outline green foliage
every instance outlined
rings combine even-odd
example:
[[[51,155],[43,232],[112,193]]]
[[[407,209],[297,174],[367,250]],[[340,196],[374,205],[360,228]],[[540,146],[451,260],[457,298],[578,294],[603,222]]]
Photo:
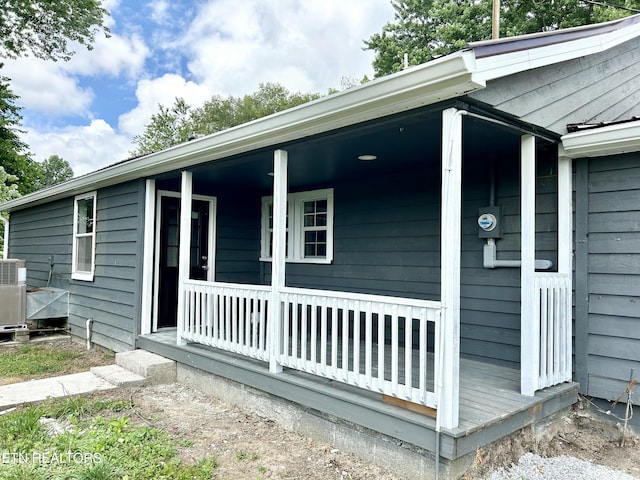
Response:
[[[69,163],[65,160],[57,155],[52,155],[40,163],[41,174],[40,175],[40,188],[44,188],[58,184],[72,178],[73,176],[73,171]]]
[[[33,480],[44,478],[53,480],[72,479],[79,480],[142,479],[151,478],[161,480],[203,480],[212,478],[217,462],[215,458],[206,458],[194,465],[185,465],[178,459],[176,446],[179,442],[164,431],[147,426],[134,425],[128,416],[108,417],[99,416],[99,412],[110,412],[122,408],[132,408],[124,401],[85,400],[72,404],[66,399],[61,401],[50,401],[40,406],[25,408],[0,416],[0,454],[22,454],[25,461],[5,461],[0,472],[0,479],[26,478]],[[64,427],[54,434],[48,432],[41,420],[55,418],[60,414],[57,421]]]
[[[104,24],[104,17],[108,15],[107,10],[103,8],[101,0],[3,0],[0,12],[0,57],[11,58],[30,55],[47,60],[68,60],[74,53],[70,48],[70,43],[78,43],[91,49],[95,36],[101,29],[107,36],[110,32]]]
[[[215,96],[198,108],[193,108],[180,98],[176,98],[172,107],[159,106],[159,111],[153,115],[142,134],[134,137],[133,143],[137,146],[131,155],[141,155],[163,149],[187,141],[192,138],[206,135],[230,128],[310,101],[319,98],[318,94],[291,93],[280,84],[268,83],[261,83],[257,91],[242,97],[227,97]]]
[[[373,34],[365,43],[365,48],[376,52],[373,65],[376,76],[381,76],[396,72],[403,68],[404,54],[408,54],[409,65],[421,64],[437,56],[449,54],[462,48],[469,42],[490,39],[492,32],[492,12],[493,0],[391,0],[395,11],[394,21],[386,24],[380,33]],[[635,13],[631,9],[640,9],[640,0],[624,0],[618,4],[629,9],[608,7],[576,0],[554,0],[546,2],[535,0],[501,0],[500,37],[548,31],[575,26],[590,24],[622,17]]]
[[[67,350],[45,349],[40,348],[36,345],[28,345],[15,349],[7,350],[0,353],[0,376],[5,377],[24,375],[35,375],[43,373],[53,373],[62,371],[67,365],[71,361],[79,357],[80,355]]]

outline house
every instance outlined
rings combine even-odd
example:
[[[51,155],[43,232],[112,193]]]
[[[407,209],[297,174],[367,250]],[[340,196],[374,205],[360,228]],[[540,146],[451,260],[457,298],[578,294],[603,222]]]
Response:
[[[640,235],[637,221],[640,162],[640,81],[640,15],[603,24],[471,44],[464,50],[341,93],[143,157],[131,159],[4,204],[0,208],[10,212],[9,256],[26,259],[29,285],[49,285],[69,291],[71,332],[110,349],[120,351],[142,348],[176,360],[181,375],[247,406],[268,400],[272,414],[354,449],[407,475],[458,476],[478,448],[566,408],[576,400],[579,384],[584,393],[613,399],[640,368],[638,322]]]

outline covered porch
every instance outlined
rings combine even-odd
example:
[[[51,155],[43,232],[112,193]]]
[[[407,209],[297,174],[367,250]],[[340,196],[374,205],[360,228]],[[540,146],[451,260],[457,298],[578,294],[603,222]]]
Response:
[[[571,165],[551,138],[471,105],[451,104],[423,109],[237,155],[147,180],[143,321],[137,345],[187,364],[345,418],[340,406],[348,398],[359,424],[454,459],[533,421],[540,415],[566,407],[576,399],[571,375]],[[158,301],[158,249],[162,219],[158,212],[162,191],[179,192],[178,238],[192,240],[175,243],[177,288],[175,328],[161,329],[156,318],[163,310]],[[478,206],[495,205],[497,198],[505,203],[504,235],[478,236]],[[204,229],[188,205],[207,197],[214,222]],[[309,398],[309,392],[325,391],[330,405],[324,408]],[[536,219],[544,218],[544,228],[536,231]],[[545,173],[535,164],[542,154]],[[440,431],[450,438],[439,445]],[[551,259],[537,264],[538,255]],[[402,418],[402,429],[393,423]],[[497,426],[489,435],[486,426]],[[378,413],[367,419],[369,409]]]

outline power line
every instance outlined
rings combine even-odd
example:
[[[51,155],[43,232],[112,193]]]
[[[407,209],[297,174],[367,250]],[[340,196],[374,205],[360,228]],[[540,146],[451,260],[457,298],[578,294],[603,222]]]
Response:
[[[640,13],[640,10],[624,6],[612,4],[604,2],[601,2],[593,0],[582,0],[586,3],[588,3],[602,6],[606,7],[610,7],[624,10],[629,11],[636,13]]]

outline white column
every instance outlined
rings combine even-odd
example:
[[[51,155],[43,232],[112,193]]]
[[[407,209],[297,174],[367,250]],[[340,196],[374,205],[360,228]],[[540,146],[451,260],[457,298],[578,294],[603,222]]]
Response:
[[[524,135],[521,140],[521,394],[533,396],[538,386],[540,354],[540,332],[539,321],[536,317],[537,307],[535,303],[534,277],[535,271],[535,185],[536,145],[535,138],[531,135]]]
[[[149,178],[146,182],[145,197],[143,251],[143,261],[141,307],[141,325],[140,332],[142,335],[151,333],[152,328],[153,294],[154,262],[155,221],[156,209],[155,199],[156,195],[155,181]]]
[[[572,280],[573,258],[573,227],[572,223],[573,215],[572,193],[573,189],[572,182],[572,159],[565,155],[560,144],[558,155],[558,273],[566,276],[569,283],[565,300],[565,310],[566,314],[564,328],[563,349],[563,357],[564,370],[561,375],[560,381],[570,381],[572,377]]]
[[[460,267],[461,245],[461,200],[462,166],[462,116],[464,112],[451,108],[443,111],[442,166],[441,233],[441,300],[444,308],[440,321],[440,333],[436,350],[436,374],[439,385],[436,392],[438,402],[437,409],[437,421],[439,427],[454,428],[458,426],[459,414],[459,348],[460,326]]]
[[[186,341],[182,338],[181,333],[185,327],[185,306],[186,300],[184,290],[184,282],[189,279],[190,261],[191,218],[192,206],[192,172],[186,171],[182,172],[180,211],[180,229],[179,260],[178,283],[177,337],[177,345],[186,345]]]
[[[282,366],[279,360],[281,354],[282,342],[283,321],[282,302],[280,296],[281,290],[285,285],[286,247],[287,188],[288,181],[287,176],[288,156],[286,150],[275,150],[274,155],[274,181],[273,204],[273,242],[272,265],[272,289],[269,313],[269,330],[270,372],[277,373],[282,372]]]

